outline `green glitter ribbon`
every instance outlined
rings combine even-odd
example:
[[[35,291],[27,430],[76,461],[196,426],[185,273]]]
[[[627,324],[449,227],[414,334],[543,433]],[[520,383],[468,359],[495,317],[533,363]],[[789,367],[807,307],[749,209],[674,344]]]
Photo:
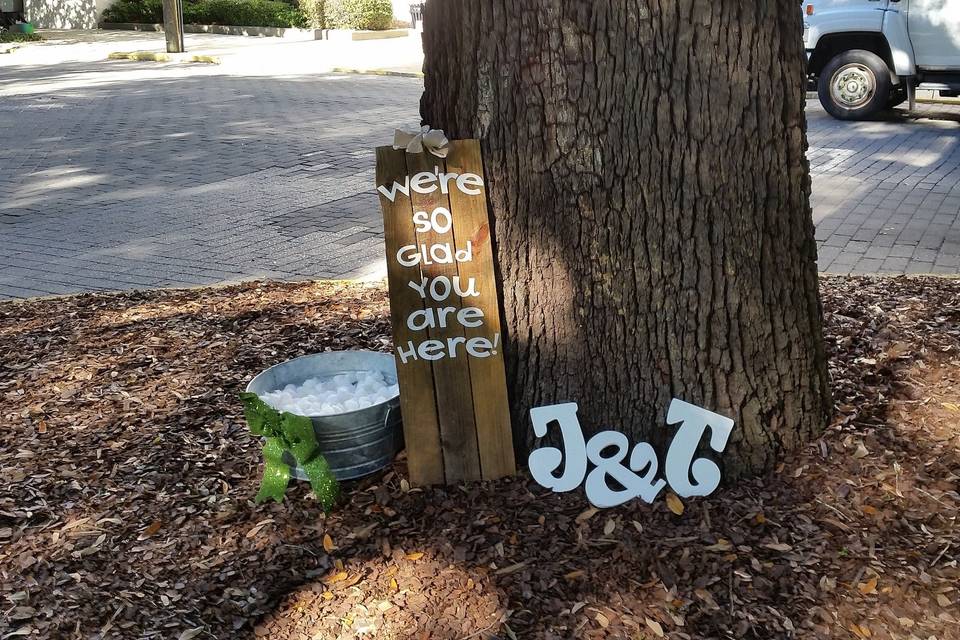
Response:
[[[244,405],[244,413],[251,432],[266,439],[263,449],[264,469],[260,488],[254,500],[259,503],[272,499],[277,502],[282,502],[291,475],[290,466],[282,460],[284,453],[289,452],[306,475],[314,492],[325,512],[329,512],[339,494],[339,485],[324,457],[320,454],[312,423],[309,418],[286,412],[279,412],[265,403],[254,393],[245,392],[240,395]]]

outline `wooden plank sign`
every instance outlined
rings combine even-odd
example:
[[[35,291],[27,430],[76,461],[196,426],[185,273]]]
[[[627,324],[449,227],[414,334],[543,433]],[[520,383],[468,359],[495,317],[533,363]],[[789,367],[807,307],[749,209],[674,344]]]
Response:
[[[516,472],[506,388],[500,318],[480,148],[477,140],[451,141],[446,160],[425,152],[415,154],[389,147],[377,148],[377,187],[383,209],[391,312],[405,438],[411,483],[423,485],[505,477]]]

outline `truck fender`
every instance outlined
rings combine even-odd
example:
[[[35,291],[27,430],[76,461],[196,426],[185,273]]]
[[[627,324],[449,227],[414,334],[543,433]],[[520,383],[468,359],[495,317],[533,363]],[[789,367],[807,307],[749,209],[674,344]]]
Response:
[[[806,43],[806,49],[811,50],[816,49],[822,37],[837,33],[862,32],[882,33],[883,10],[877,7],[867,11],[862,8],[846,8],[842,5],[817,13],[816,18],[809,21],[809,32]]]
[[[897,9],[889,9],[884,12],[882,32],[888,43],[894,68],[894,73],[899,76],[912,76],[916,74],[914,51],[909,36],[907,21],[907,17]]]

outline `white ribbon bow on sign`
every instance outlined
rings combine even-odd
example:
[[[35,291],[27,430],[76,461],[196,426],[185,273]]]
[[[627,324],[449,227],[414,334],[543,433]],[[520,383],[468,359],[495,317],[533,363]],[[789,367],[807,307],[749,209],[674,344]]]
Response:
[[[409,133],[396,128],[393,149],[405,149],[407,153],[420,153],[425,149],[437,157],[444,158],[449,154],[449,142],[442,130],[432,129],[428,126],[422,126],[420,133]]]

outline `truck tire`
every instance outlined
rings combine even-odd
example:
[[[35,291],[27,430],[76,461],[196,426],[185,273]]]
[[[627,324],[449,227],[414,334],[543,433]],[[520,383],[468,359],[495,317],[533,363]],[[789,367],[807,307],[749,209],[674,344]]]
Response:
[[[885,62],[874,53],[864,50],[851,50],[840,53],[830,60],[820,74],[818,84],[818,95],[821,103],[826,111],[835,118],[843,120],[858,120],[867,118],[887,107],[891,95],[891,85],[890,72]]]

